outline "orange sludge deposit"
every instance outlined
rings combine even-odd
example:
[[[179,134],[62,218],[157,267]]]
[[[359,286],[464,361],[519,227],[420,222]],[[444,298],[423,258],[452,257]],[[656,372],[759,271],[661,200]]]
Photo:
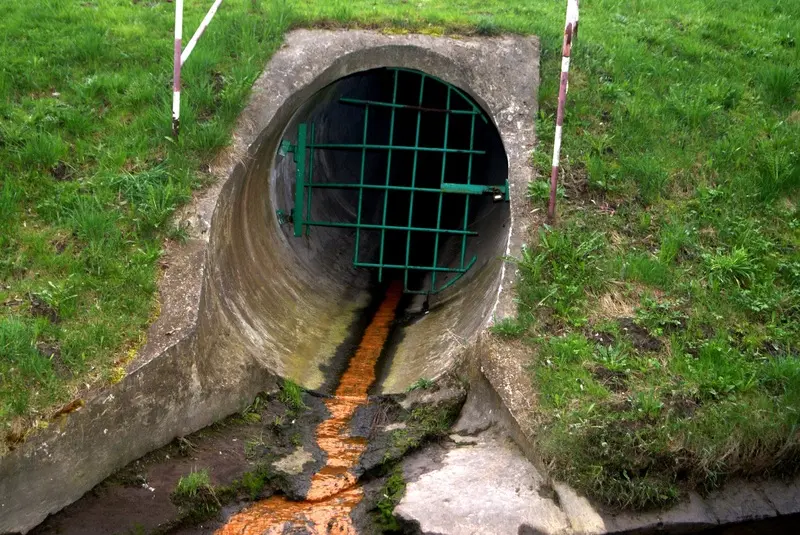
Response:
[[[367,391],[376,378],[375,367],[388,337],[402,293],[401,285],[393,283],[388,289],[384,299],[367,329],[341,380],[333,398],[324,401],[332,417],[320,423],[316,431],[317,442],[327,456],[327,464],[312,477],[310,488],[304,501],[295,502],[278,495],[259,502],[232,517],[227,524],[217,531],[215,535],[277,535],[283,533],[286,524],[304,528],[313,534],[356,535],[349,513],[362,499],[363,491],[357,484],[357,478],[350,471],[357,463],[367,444],[366,439],[347,436],[346,429],[357,408],[367,402]]]

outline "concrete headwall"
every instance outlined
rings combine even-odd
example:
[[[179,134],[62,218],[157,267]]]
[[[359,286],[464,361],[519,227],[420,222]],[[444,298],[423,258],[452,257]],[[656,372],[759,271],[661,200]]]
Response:
[[[161,289],[162,315],[148,330],[148,340],[121,382],[89,395],[84,408],[55,422],[0,459],[0,532],[25,532],[70,503],[120,467],[179,436],[188,434],[243,408],[259,391],[274,389],[278,375],[292,378],[311,389],[324,387],[324,371],[367,299],[367,280],[345,262],[322,261],[290,241],[277,224],[272,201],[275,148],[294,115],[309,98],[341,77],[373,68],[395,66],[424,71],[464,90],[483,108],[499,130],[508,164],[511,202],[506,228],[476,246],[488,252],[485,263],[433,304],[431,314],[408,328],[381,385],[382,392],[400,392],[419,377],[434,378],[454,368],[463,358],[464,350],[493,317],[502,317],[514,310],[511,292],[513,272],[505,266],[501,255],[517,253],[526,234],[523,201],[530,170],[528,158],[533,145],[533,121],[538,81],[538,42],[535,38],[447,39],[413,35],[391,36],[368,32],[297,31],[287,34],[286,45],[275,55],[253,88],[253,94],[235,132],[232,146],[219,157],[211,170],[219,180],[182,212],[182,219],[192,226],[189,243],[168,251]]]

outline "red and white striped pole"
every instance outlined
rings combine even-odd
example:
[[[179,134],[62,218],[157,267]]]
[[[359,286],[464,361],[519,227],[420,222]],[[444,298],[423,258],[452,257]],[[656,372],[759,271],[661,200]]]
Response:
[[[180,59],[181,65],[183,65],[193,50],[199,39],[207,28],[217,11],[223,0],[215,0],[215,1],[209,10],[193,35],[187,44],[186,48],[182,51]]]
[[[552,222],[555,217],[557,184],[558,178],[560,157],[566,101],[568,89],[568,77],[572,42],[577,33],[579,13],[578,0],[568,0],[566,19],[563,42],[559,92],[552,166],[550,185],[550,195],[548,209],[548,219]]]
[[[175,16],[174,49],[173,88],[172,121],[172,129],[173,137],[177,139],[179,133],[180,119],[180,91],[181,59],[182,37],[183,11],[183,0],[175,0],[176,11]]]
[[[188,43],[186,48],[182,51],[183,0],[175,0],[176,11],[175,18],[174,66],[173,75],[173,93],[172,124],[173,136],[176,140],[179,134],[180,118],[180,110],[181,68],[195,47],[199,39],[207,28],[215,15],[223,0],[215,0]]]

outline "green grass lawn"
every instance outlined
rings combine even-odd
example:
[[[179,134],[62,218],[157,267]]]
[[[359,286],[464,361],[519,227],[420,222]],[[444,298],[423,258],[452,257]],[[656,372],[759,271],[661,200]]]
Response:
[[[519,318],[496,329],[531,347],[531,378],[537,389],[538,447],[556,475],[613,505],[644,507],[671,503],[687,488],[711,488],[732,475],[786,472],[800,464],[800,245],[800,4],[795,0],[598,0],[584,3],[579,36],[573,54],[559,224],[540,230],[520,260]],[[155,0],[7,0],[0,26],[0,433],[10,445],[83,390],[118,380],[157,311],[155,286],[164,239],[181,240],[183,232],[170,225],[170,213],[209,180],[204,166],[226,142],[251,85],[289,27],[317,25],[378,27],[438,34],[535,33],[543,39],[538,149],[532,158],[541,181],[548,176],[565,2],[508,0],[418,1],[227,0],[185,67],[182,136],[177,144],[169,140],[173,4]],[[185,34],[190,35],[211,1],[188,0]],[[532,209],[545,207],[546,184],[531,184]]]
[[[791,474],[800,464],[800,87],[800,3],[763,1],[595,2],[585,7],[576,50],[567,123],[560,223],[538,231],[520,260],[519,319],[499,326],[499,332],[522,337],[536,355],[530,370],[538,395],[538,450],[553,466],[556,475],[612,505],[641,508],[672,503],[688,488],[711,489],[733,476]],[[540,175],[547,175],[555,109],[552,57],[547,57],[538,128],[542,149],[534,158]],[[546,185],[533,183],[530,192],[535,203],[543,204]]]

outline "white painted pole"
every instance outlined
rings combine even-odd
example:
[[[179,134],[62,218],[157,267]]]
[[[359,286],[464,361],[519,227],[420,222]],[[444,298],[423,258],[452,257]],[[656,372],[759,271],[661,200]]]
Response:
[[[219,6],[222,2],[222,0],[216,0],[213,4],[202,21],[180,56],[180,63],[183,65],[193,50],[197,42],[208,26],[215,15]]]
[[[183,0],[175,0],[176,11],[175,15],[174,50],[173,87],[172,126],[173,137],[177,139],[179,133],[180,117],[180,88],[182,35],[183,13]]]

